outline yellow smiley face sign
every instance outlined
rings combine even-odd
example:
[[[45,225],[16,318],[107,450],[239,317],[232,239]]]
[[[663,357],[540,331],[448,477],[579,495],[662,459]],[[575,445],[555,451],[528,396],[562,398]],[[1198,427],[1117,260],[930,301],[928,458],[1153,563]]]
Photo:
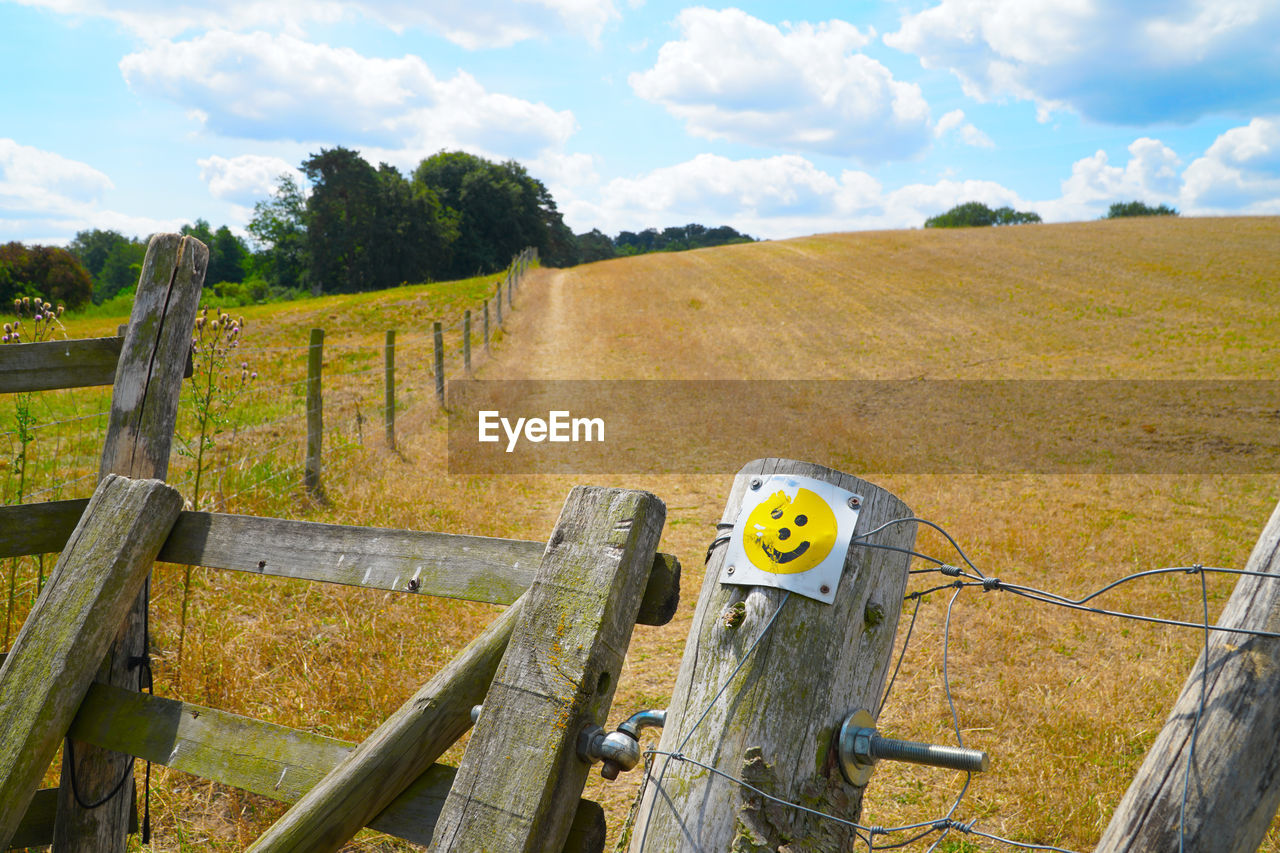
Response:
[[[831,552],[838,535],[836,518],[826,501],[812,491],[802,487],[795,490],[794,498],[782,490],[776,491],[757,505],[748,516],[742,532],[742,544],[747,559],[758,569],[773,574],[792,574],[806,572],[820,564]]]

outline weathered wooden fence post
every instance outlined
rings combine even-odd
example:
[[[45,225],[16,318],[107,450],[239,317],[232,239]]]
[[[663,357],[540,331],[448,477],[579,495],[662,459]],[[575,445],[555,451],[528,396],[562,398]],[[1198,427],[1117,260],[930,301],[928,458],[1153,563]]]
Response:
[[[46,594],[41,596],[22,628],[0,672],[0,708],[4,709],[5,726],[0,727],[0,849],[6,849],[99,667],[140,592],[156,556],[183,504],[178,492],[157,480],[135,480],[110,474],[102,480],[50,577]],[[72,777],[83,797],[98,801],[120,777],[103,786],[77,776]],[[77,849],[91,849],[85,838],[63,838]],[[133,792],[131,784],[123,796],[114,797],[129,806]],[[102,834],[100,846],[92,849],[109,849],[109,838]],[[61,814],[57,825],[66,827]],[[77,743],[77,751],[88,747]]]
[[[513,291],[514,287],[512,274],[508,272],[507,281],[507,294],[508,306],[509,308],[513,307]]]
[[[745,533],[737,528],[725,534],[711,556],[658,750],[687,756],[783,799],[853,822],[860,817],[863,790],[844,780],[831,742],[843,719],[854,710],[878,708],[906,586],[909,557],[901,552],[860,547],[856,540],[844,555],[843,570],[831,604],[769,587],[725,585],[720,582],[730,538]],[[855,850],[854,830],[830,820],[768,802],[732,781],[693,764],[656,755],[629,832],[631,853],[665,851],[781,850],[789,842],[803,840],[802,850]],[[735,523],[748,490],[765,488],[771,474],[818,479],[861,497],[855,534],[863,534],[889,521],[913,516],[897,497],[875,485],[824,467],[790,460],[767,459],[750,462],[736,476],[720,530]],[[908,549],[915,541],[915,523],[894,524],[875,535],[874,543]],[[772,626],[744,663],[743,658],[772,618]],[[716,695],[741,662],[742,668],[721,697]]]
[[[321,480],[323,423],[322,402],[322,373],[324,329],[311,329],[309,341],[306,404],[307,436],[304,481],[307,493],[314,498],[323,500],[324,494]]]
[[[208,260],[208,249],[196,239],[173,233],[152,236],[144,261],[128,329],[117,366],[108,428],[100,468],[100,480],[112,472],[143,480],[166,478],[183,377],[191,345],[191,337]],[[111,853],[125,850],[133,792],[131,757],[76,743],[74,768],[68,751],[64,751],[54,843],[57,850]],[[141,687],[143,667],[148,652],[146,632],[147,594],[145,584],[98,675],[98,680],[137,691]],[[86,809],[79,803],[70,783],[75,779],[85,797],[99,799],[118,785],[121,793],[95,809]]]
[[[483,338],[484,348],[487,354],[490,344],[490,320],[489,301],[485,299],[483,309]]]
[[[495,318],[498,326],[501,327],[503,322],[502,299],[502,283],[499,279],[496,288],[495,308],[496,314]]]
[[[445,400],[445,378],[442,323],[436,320],[433,324],[433,346],[435,391],[439,405],[444,406]]]
[[[384,420],[385,442],[389,450],[395,450],[395,330],[387,330],[384,351]]]
[[[591,765],[578,757],[579,737],[587,726],[605,724],[665,518],[665,504],[646,492],[579,486],[571,491],[524,602],[524,610],[484,701],[484,707],[438,820],[430,849],[437,853],[483,851],[487,853],[553,853],[563,847]]]
[[[1179,850],[1183,789],[1192,732],[1201,703],[1201,690],[1206,664],[1209,668],[1188,788],[1182,850],[1222,853],[1259,850],[1280,802],[1280,639],[1215,631],[1192,671],[1163,728],[1121,802],[1095,851],[1099,852]],[[1241,576],[1217,624],[1263,632],[1280,632],[1280,510],[1277,506],[1250,556],[1246,569],[1275,577]]]
[[[464,313],[463,324],[463,349],[464,371],[469,374],[471,370],[471,309],[466,309]]]

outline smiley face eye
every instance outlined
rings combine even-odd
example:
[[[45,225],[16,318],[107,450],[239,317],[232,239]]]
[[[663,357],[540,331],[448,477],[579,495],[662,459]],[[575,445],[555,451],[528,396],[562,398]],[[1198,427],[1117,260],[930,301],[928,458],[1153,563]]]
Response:
[[[784,516],[784,511],[781,507],[777,507],[770,511],[770,517],[776,520],[780,519]]]
[[[791,532],[788,528],[784,527],[778,531],[777,536],[779,540],[785,540],[789,538],[791,534]]]
[[[808,522],[807,516],[802,514],[795,517],[794,522],[797,527],[803,527]]]

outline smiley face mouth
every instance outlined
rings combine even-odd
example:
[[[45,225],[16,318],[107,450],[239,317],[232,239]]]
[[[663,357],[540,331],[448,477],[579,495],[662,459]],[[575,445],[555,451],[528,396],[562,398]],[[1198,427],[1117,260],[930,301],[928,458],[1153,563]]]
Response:
[[[806,540],[802,542],[793,550],[786,552],[781,552],[776,548],[764,542],[759,543],[762,551],[769,556],[772,561],[779,564],[784,564],[793,561],[805,553],[810,546],[810,542]]]

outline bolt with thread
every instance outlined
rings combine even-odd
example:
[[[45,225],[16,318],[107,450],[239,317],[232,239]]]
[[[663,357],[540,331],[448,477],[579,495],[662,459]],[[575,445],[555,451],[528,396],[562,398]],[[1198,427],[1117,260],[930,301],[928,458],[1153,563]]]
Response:
[[[882,737],[874,727],[874,719],[866,709],[853,712],[845,719],[838,732],[836,745],[840,766],[847,780],[856,786],[865,786],[877,761],[882,759],[901,761],[969,772],[984,772],[990,767],[987,752],[966,748],[898,740]]]

